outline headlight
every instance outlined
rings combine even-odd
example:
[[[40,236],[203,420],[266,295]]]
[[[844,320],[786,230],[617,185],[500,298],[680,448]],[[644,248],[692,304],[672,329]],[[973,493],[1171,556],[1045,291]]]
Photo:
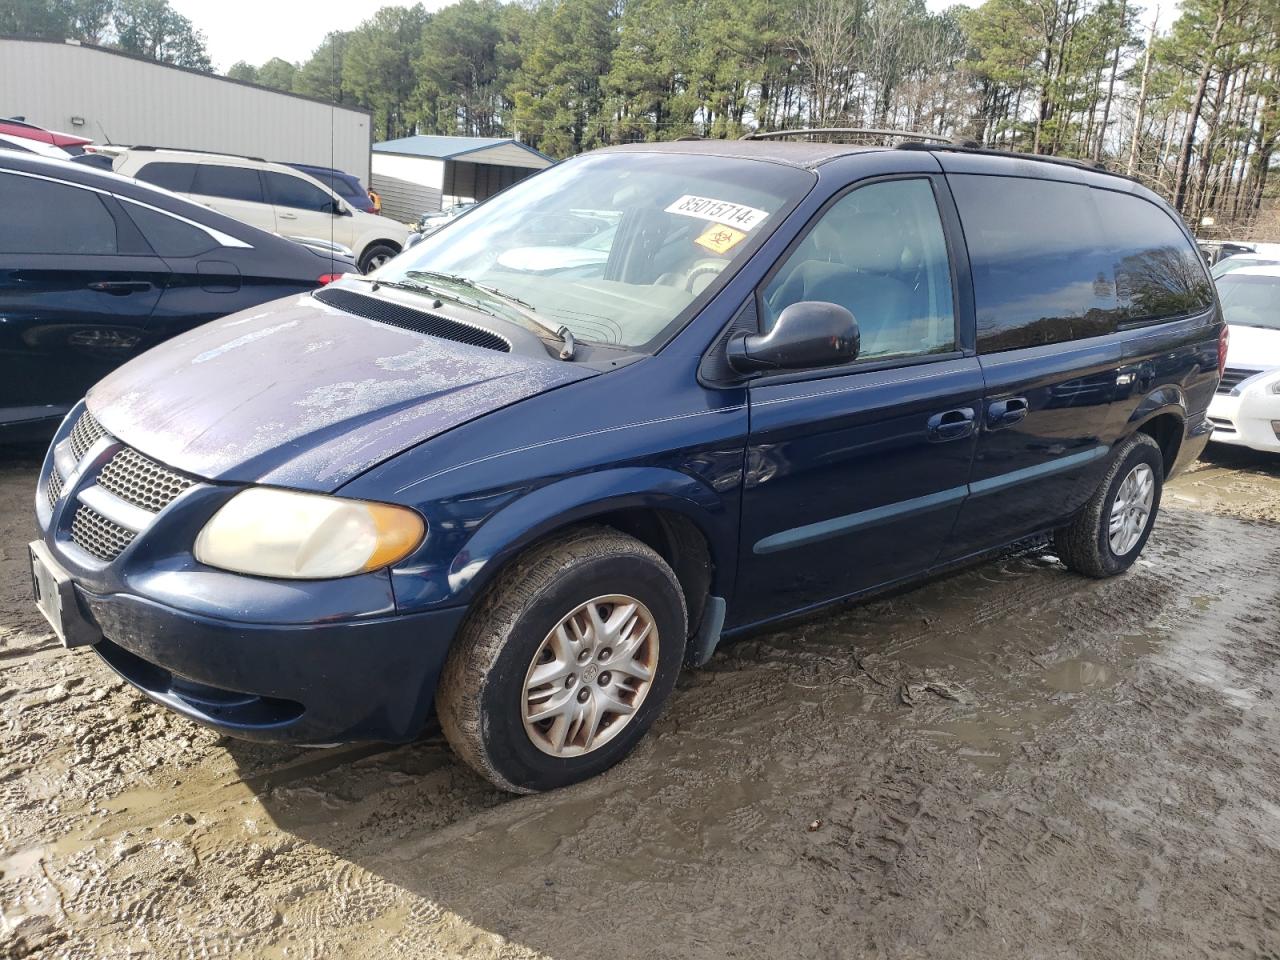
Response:
[[[271,577],[317,579],[349,576],[385,567],[405,558],[422,540],[426,527],[420,515],[405,507],[260,487],[239,492],[210,519],[196,539],[194,555],[201,563],[241,573]]]
[[[1259,390],[1272,395],[1280,394],[1280,369],[1272,369],[1257,373],[1238,383],[1231,391],[1231,396],[1240,396],[1251,390]]]

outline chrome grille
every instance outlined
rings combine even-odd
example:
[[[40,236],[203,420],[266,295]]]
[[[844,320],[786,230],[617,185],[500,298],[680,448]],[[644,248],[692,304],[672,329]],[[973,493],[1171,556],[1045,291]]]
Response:
[[[77,421],[70,434],[70,446],[74,459],[78,463],[97,440],[106,435],[106,431],[86,409]]]
[[[1228,367],[1224,370],[1217,389],[1218,394],[1230,394],[1233,389],[1245,380],[1253,376],[1260,371]]]
[[[113,522],[89,507],[83,504],[78,507],[73,519],[71,531],[73,541],[79,546],[95,557],[106,562],[114,560],[129,544],[135,537],[135,533]]]
[[[54,508],[61,497],[63,485],[63,481],[55,466],[51,471],[47,486],[47,496],[51,508]]]
[[[154,513],[158,513],[184,491],[193,485],[195,481],[168,469],[130,448],[123,448],[104,466],[97,480],[98,484],[121,499]]]

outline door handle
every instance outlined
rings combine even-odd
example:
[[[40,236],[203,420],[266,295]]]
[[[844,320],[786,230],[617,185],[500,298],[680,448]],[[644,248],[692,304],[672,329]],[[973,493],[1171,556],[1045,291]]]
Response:
[[[971,435],[974,427],[975,413],[972,408],[959,408],[934,415],[928,419],[927,430],[929,441],[942,442],[963,438]]]
[[[146,281],[97,281],[87,284],[88,288],[98,292],[102,292],[117,296],[123,296],[134,293],[148,292],[153,289],[153,284]]]
[[[297,220],[297,216],[298,215],[286,212],[282,212],[277,215],[282,219],[293,220]]]
[[[1019,422],[1026,417],[1029,409],[1027,399],[1019,397],[1004,400],[994,401],[987,406],[987,426],[989,430],[999,429]]]

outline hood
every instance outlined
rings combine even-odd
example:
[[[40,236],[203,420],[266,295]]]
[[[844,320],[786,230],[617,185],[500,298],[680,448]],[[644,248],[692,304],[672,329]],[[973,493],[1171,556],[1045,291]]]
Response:
[[[1260,371],[1280,366],[1280,330],[1232,324],[1229,328],[1229,338],[1227,366],[1234,368]]]
[[[525,398],[591,375],[592,371],[566,363],[514,355],[440,339],[348,314],[303,294],[214,321],[158,346],[110,374],[90,391],[86,405],[108,431],[149,456],[182,471],[213,480],[265,483],[330,492],[382,460],[454,427]]]

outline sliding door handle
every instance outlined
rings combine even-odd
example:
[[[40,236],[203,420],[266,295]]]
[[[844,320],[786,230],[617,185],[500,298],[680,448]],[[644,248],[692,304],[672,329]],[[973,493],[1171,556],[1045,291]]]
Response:
[[[991,430],[1000,429],[1017,423],[1026,418],[1029,408],[1026,398],[1016,397],[1005,400],[993,401],[987,406],[987,427]]]

